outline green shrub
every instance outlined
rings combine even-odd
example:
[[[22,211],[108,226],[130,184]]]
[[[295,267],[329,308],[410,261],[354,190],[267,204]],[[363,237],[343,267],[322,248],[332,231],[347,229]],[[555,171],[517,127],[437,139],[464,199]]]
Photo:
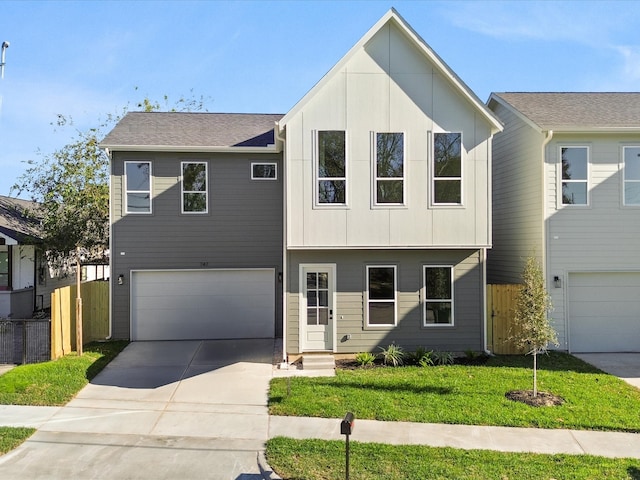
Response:
[[[428,351],[423,354],[418,361],[418,365],[422,367],[426,367],[435,365],[434,358],[434,352],[432,351]]]
[[[364,367],[373,365],[374,362],[376,357],[373,353],[367,352],[361,352],[357,354],[356,353],[355,359],[358,365]]]
[[[433,353],[433,359],[435,364],[438,365],[452,365],[454,362],[454,358],[452,353],[450,352],[442,352],[438,351]]]
[[[391,365],[395,367],[403,364],[405,354],[401,346],[397,346],[393,341],[387,348],[379,347],[382,350],[381,355],[383,359],[383,363],[386,365]]]

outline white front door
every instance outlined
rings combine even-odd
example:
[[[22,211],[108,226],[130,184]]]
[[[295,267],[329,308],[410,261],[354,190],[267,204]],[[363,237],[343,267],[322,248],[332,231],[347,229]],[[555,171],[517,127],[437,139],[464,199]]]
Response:
[[[302,295],[300,309],[301,327],[303,343],[302,351],[333,351],[334,345],[334,317],[335,267],[331,265],[308,265],[301,267],[301,289]]]

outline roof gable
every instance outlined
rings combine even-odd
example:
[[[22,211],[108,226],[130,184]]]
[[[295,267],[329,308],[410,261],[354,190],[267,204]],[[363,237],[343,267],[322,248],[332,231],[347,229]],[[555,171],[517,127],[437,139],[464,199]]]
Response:
[[[315,95],[337,75],[354,57],[359,51],[365,48],[384,27],[390,23],[394,25],[409,41],[433,66],[450,84],[454,90],[469,102],[491,126],[494,131],[502,131],[502,125],[492,112],[416,32],[412,28],[398,13],[395,9],[391,8],[332,68],[282,119],[278,123],[280,130],[284,128],[291,118],[301,111]]]
[[[526,122],[541,131],[553,130],[558,131],[590,131],[599,130],[603,131],[640,129],[640,93],[635,92],[617,93],[606,93],[590,92],[584,93],[568,92],[564,93],[556,92],[529,92],[527,93],[493,93],[490,98],[488,104],[491,108],[494,103],[498,103],[512,110]]]

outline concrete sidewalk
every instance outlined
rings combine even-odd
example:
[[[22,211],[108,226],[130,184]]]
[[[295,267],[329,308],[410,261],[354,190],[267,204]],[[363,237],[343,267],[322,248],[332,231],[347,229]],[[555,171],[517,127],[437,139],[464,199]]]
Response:
[[[640,458],[640,434],[619,432],[608,432],[577,430],[525,428],[414,423],[410,422],[386,422],[356,419],[352,441],[393,444],[398,445],[407,444],[466,449],[482,449],[509,452],[530,452],[548,454],[585,454],[616,458]],[[94,431],[85,433],[96,433],[96,414],[103,413],[101,433],[105,435],[130,434],[140,433],[132,426],[130,431],[110,432],[114,417],[127,416],[133,423],[151,412],[145,411],[113,408],[90,412],[83,408],[57,407],[27,407],[1,405],[0,410],[0,426],[21,426],[39,428],[41,432],[53,432],[63,430],[79,433],[80,424],[91,418]],[[300,439],[345,440],[339,429],[341,419],[270,416],[268,420],[268,438],[283,436]],[[205,441],[214,441],[200,431],[197,425],[191,424],[189,433],[186,426],[180,428],[185,436],[198,437]],[[237,412],[228,411],[227,415],[238,420]],[[176,437],[175,425],[171,425],[171,434]],[[155,431],[156,435],[164,433],[162,428]],[[219,427],[216,436],[221,434]],[[250,424],[243,427],[250,429]]]
[[[640,458],[640,434],[616,432],[608,432],[573,430],[502,427],[412,423],[408,422],[385,422],[355,419],[354,433],[349,439],[353,441],[399,445],[423,445],[437,447],[450,447],[464,449],[480,449],[507,452],[527,452],[547,454],[585,454],[616,458]],[[309,439],[344,440],[344,436],[340,434],[340,419],[325,419],[315,418],[270,416],[269,421],[269,438],[284,436],[299,439]]]

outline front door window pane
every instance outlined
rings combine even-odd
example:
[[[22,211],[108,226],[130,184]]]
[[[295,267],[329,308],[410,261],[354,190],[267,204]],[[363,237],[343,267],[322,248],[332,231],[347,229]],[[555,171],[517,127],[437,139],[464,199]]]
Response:
[[[307,272],[306,277],[307,318],[307,325],[328,325],[330,309],[329,306],[329,295],[328,272]]]

